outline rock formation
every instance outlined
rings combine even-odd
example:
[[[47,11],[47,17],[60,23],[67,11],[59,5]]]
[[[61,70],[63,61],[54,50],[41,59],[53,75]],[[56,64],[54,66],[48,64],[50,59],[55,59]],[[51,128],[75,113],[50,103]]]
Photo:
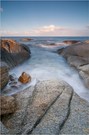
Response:
[[[59,80],[47,80],[49,81],[38,82],[35,87],[31,87],[21,92],[17,93],[14,97],[17,103],[17,109],[14,114],[10,115],[8,116],[10,117],[4,117],[2,118],[2,122],[7,129],[8,129],[10,134],[12,135],[16,134],[15,135],[19,134],[22,135],[31,135],[29,134],[36,135],[41,135],[41,134],[45,135],[45,134],[49,135],[68,134],[89,134],[89,118],[88,120],[89,112],[89,103],[80,98],[73,90],[68,84],[63,81]],[[32,95],[31,92],[31,91],[33,91]]]
[[[22,83],[27,83],[31,81],[31,76],[24,72],[23,72],[21,76],[20,76],[18,80]]]
[[[86,85],[86,87],[88,87],[89,89],[89,67],[88,69],[89,65],[89,45],[88,40],[86,43],[86,41],[82,43],[81,43],[71,46],[69,46],[65,48],[60,51],[59,49],[58,52],[58,53],[65,57],[70,65],[76,67],[74,68],[78,69],[80,76],[83,78]]]
[[[62,42],[69,45],[72,45],[80,42],[76,40],[66,40]]]
[[[26,42],[28,42],[32,40],[31,38],[22,38],[21,41]]]
[[[30,51],[28,47],[24,45],[21,44],[21,45],[15,41],[11,39],[3,39],[0,41],[1,45],[0,47],[1,51],[1,60],[7,63],[9,66],[11,68],[21,63],[30,57]]]

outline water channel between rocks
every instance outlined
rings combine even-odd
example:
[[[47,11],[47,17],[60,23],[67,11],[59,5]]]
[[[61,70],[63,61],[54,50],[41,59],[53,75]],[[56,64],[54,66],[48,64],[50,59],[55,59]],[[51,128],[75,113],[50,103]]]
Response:
[[[65,81],[66,82],[71,85],[74,90],[79,96],[88,101],[89,101],[89,90],[84,86],[83,82],[79,76],[78,72],[73,68],[68,65],[66,61],[62,56],[56,53],[52,52],[58,48],[56,47],[41,47],[27,45],[30,46],[31,54],[31,58],[29,59],[24,63],[18,66],[12,70],[11,69],[10,74],[16,74],[17,77],[19,77],[23,71],[24,71],[29,74],[30,74],[32,78],[32,82],[27,84],[28,85],[23,85],[21,89],[22,90],[29,86],[34,85],[35,85],[37,81],[57,79],[61,79]],[[13,90],[12,95],[14,92]]]

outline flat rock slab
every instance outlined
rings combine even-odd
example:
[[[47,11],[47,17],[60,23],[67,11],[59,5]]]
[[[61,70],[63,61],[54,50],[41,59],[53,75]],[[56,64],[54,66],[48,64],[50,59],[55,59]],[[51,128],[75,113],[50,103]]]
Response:
[[[83,100],[73,92],[73,88],[63,81],[59,80],[49,80],[47,81],[38,82],[35,87],[31,87],[15,95],[14,96],[18,105],[17,106],[17,110],[13,115],[9,115],[9,116],[2,119],[3,124],[5,125],[11,135],[31,135],[29,134],[36,135],[49,135],[68,134],[72,134],[73,132],[76,134],[80,133],[84,134],[88,132],[88,128],[89,124],[88,121],[89,111],[88,113],[89,107],[89,103]],[[33,91],[32,95],[31,96],[31,91]],[[79,131],[78,128],[78,124],[79,126]],[[75,126],[72,125],[75,124]]]
[[[46,114],[43,118],[39,125],[33,130],[32,134],[36,135],[39,134],[39,135],[41,134],[45,135],[43,134],[51,135],[53,134],[54,135],[58,134],[62,126],[66,120],[69,114],[70,106],[70,104],[72,96],[73,91],[72,91],[71,87],[66,86],[66,87],[62,93],[56,100],[54,103],[49,109]]]

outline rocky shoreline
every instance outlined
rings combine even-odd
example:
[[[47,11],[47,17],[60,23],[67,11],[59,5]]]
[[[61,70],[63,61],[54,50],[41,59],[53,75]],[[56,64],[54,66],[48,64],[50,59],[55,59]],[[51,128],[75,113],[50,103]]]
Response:
[[[71,86],[65,82],[61,80],[48,80],[44,81],[39,81],[35,86],[31,86],[26,89],[15,94],[11,96],[0,96],[1,103],[0,106],[1,111],[0,113],[1,117],[0,126],[0,133],[3,135],[31,135],[29,134],[36,135],[46,135],[44,134],[50,135],[69,134],[76,135],[74,134],[88,135],[89,133],[89,102],[86,101],[82,99],[76,94]],[[58,50],[58,53],[65,57],[70,65],[76,67],[77,70],[78,68],[79,73],[84,80],[87,87],[89,88],[89,42],[78,43],[77,41],[73,41],[74,44],[62,49],[63,50]],[[16,59],[15,64],[12,63],[14,57],[15,58],[19,57],[18,56],[18,53],[20,53],[20,57],[23,60],[18,62],[20,63],[26,60],[31,54],[27,47],[22,46],[18,44],[14,41],[8,40],[5,41],[2,41],[1,53],[4,54],[4,53],[9,54],[5,56],[3,55],[1,60],[3,60],[4,62],[2,65],[5,66],[5,69],[1,66],[0,70],[3,74],[4,78],[6,78],[5,76],[9,77],[10,80],[15,81],[14,77],[8,75],[8,67],[11,68],[18,64]],[[26,83],[30,80],[32,80],[30,76],[24,72],[23,72],[19,79],[21,82]],[[8,78],[5,83],[3,83],[3,88],[8,82]],[[8,64],[7,68],[5,64],[6,61],[6,63]],[[1,81],[2,83],[4,81],[2,79]],[[17,54],[17,56],[15,55],[12,54]],[[69,42],[66,41],[68,44]]]
[[[18,43],[14,40],[10,39],[3,39],[1,40],[0,41],[0,46],[1,60],[0,69],[1,77],[0,81],[1,79],[0,84],[1,90],[4,88],[9,81],[9,69],[13,68],[18,65],[25,61],[29,58],[30,58],[31,54],[31,53],[28,47],[24,45]]]

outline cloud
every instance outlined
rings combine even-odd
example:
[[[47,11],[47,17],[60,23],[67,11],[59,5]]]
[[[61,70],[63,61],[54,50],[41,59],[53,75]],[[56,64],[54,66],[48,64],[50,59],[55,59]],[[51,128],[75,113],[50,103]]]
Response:
[[[58,26],[52,25],[47,25],[49,26],[45,26],[37,28],[31,30],[18,32],[19,31],[13,31],[7,30],[9,31],[2,30],[1,35],[4,36],[89,36],[89,30],[85,28],[86,29],[76,29],[65,27]]]
[[[42,26],[44,27],[37,29],[41,32],[54,32],[56,30],[62,30],[64,28],[53,25],[50,25],[48,26]]]
[[[88,35],[88,30],[84,29],[80,30],[82,29],[75,29],[67,27],[64,27],[52,25],[47,25],[49,26],[44,26],[37,29],[35,29],[31,31],[30,30],[30,34],[32,34],[34,36],[79,36]]]
[[[45,33],[54,32],[60,30],[58,31],[63,30],[63,29],[64,28],[53,25],[50,25],[48,26],[44,26],[39,28],[34,31],[34,32],[38,33],[42,34],[40,33]]]
[[[1,6],[0,9],[0,13],[3,12],[3,8]]]
[[[24,35],[29,36],[31,33],[28,31],[19,32],[17,31],[4,30],[0,30],[0,35],[3,36],[23,36]]]

